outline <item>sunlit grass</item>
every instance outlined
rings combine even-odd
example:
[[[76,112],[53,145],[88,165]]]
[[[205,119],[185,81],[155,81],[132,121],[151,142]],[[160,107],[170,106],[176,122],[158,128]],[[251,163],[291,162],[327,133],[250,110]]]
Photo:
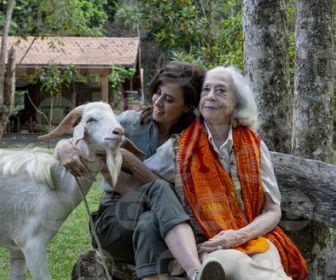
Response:
[[[88,224],[88,216],[83,204],[82,202],[67,219],[59,231],[49,244],[48,249],[49,269],[53,280],[66,280],[71,278],[71,272],[74,264],[79,255],[91,248],[91,239],[89,235]],[[9,279],[9,261],[7,249],[0,247],[0,279],[2,280]],[[97,209],[102,192],[99,186],[99,180],[92,187],[87,196],[91,211],[92,211]],[[27,273],[27,279],[32,279],[28,271]]]

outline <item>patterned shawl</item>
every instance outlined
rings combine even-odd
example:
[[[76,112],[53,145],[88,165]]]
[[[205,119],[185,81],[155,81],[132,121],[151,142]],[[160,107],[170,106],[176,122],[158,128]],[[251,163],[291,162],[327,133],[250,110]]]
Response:
[[[264,205],[264,193],[261,180],[260,140],[254,132],[243,126],[239,126],[233,129],[233,149],[237,163],[238,176],[242,190],[242,198],[245,212],[242,211],[236,198],[233,181],[222,166],[211,146],[206,131],[198,119],[191,124],[182,134],[179,142],[178,159],[179,169],[181,176],[185,198],[204,234],[209,238],[217,234],[222,230],[242,228],[262,212]],[[307,264],[296,247],[279,227],[275,229],[263,237],[256,238],[236,248],[248,254],[262,253],[268,250],[268,245],[266,238],[271,240],[278,250],[286,273],[295,280],[305,279],[307,275]]]

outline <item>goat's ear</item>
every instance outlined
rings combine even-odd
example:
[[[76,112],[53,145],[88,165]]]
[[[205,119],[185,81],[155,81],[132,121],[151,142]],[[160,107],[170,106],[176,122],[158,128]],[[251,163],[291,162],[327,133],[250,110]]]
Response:
[[[77,142],[83,139],[84,139],[85,132],[85,128],[83,123],[81,122],[74,128],[72,142],[73,140],[73,145],[76,146]]]
[[[83,156],[86,160],[90,160],[90,151],[89,147],[87,143],[84,139],[80,139],[79,142],[78,140],[75,146],[77,150],[79,150],[81,156]]]
[[[85,128],[83,123],[81,121],[74,129],[73,134],[72,143],[74,147],[79,150],[81,155],[83,155],[87,160],[89,156],[89,148],[85,140],[84,141],[85,132]]]
[[[125,138],[121,146],[123,148],[134,154],[136,156],[140,158],[146,155],[143,151],[136,147],[136,145],[129,139],[125,137]]]

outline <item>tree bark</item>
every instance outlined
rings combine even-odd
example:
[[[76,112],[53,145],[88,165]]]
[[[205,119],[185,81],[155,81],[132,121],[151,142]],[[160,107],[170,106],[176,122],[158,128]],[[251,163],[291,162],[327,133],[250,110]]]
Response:
[[[2,38],[1,44],[0,57],[0,107],[4,105],[4,100],[5,80],[5,74],[6,70],[5,63],[7,49],[8,41],[8,36],[11,20],[12,14],[15,4],[15,0],[10,0],[8,3],[5,21]]]
[[[7,70],[5,74],[4,93],[4,97],[3,104],[0,108],[0,140],[7,126],[8,121],[9,117],[14,105],[15,85],[15,68],[16,64],[15,53],[15,49],[13,48],[12,47],[8,53],[8,57]]]
[[[325,279],[328,280],[336,280],[336,254],[334,253],[332,257],[329,261],[327,265]]]
[[[4,100],[4,104],[8,107],[10,112],[13,110],[14,104],[15,91],[16,83],[16,71],[15,73],[16,67],[16,51],[13,47],[9,50],[8,54],[8,58],[7,69],[5,76],[6,84],[5,82]]]
[[[332,114],[333,84],[333,69],[332,65],[333,53],[333,43],[332,24],[333,0],[316,1],[314,0],[298,0],[296,3],[296,44],[294,94],[294,109],[293,152],[297,155],[316,159],[331,162],[333,153],[332,144],[333,121]]]
[[[287,12],[286,1],[282,0],[271,1],[263,0],[257,1],[243,0],[243,27],[245,40],[244,43],[244,53],[245,71],[251,82],[251,86],[256,99],[259,111],[260,129],[259,133],[270,149],[282,152],[289,153],[291,149],[292,115],[292,95],[290,91],[289,76],[288,47]]]
[[[282,212],[283,210],[282,225],[289,231],[295,231],[306,227],[312,221],[318,222],[331,227],[336,228],[336,165],[331,164],[316,160],[311,160],[291,155],[281,153],[271,152],[272,159],[275,173],[278,182],[282,197]]]
[[[5,90],[11,89],[12,81],[7,81],[10,85],[6,87],[6,65],[5,63],[7,48],[8,40],[8,36],[11,20],[12,15],[15,4],[15,0],[9,0],[8,4],[7,9],[4,27],[2,35],[1,43],[0,58],[0,140],[7,125],[10,112],[10,108],[5,103],[5,99],[9,95],[5,96]],[[7,101],[11,104],[13,102],[10,100]],[[10,92],[9,94],[11,97],[12,95]],[[14,63],[15,65],[15,60]],[[15,92],[15,87],[14,90]]]
[[[333,47],[332,24],[333,0],[325,0],[321,1],[309,0],[298,0],[296,3],[296,46],[294,91],[293,154],[301,156],[331,162],[333,153],[332,145],[333,131],[333,107],[332,103],[333,95],[333,69],[332,65]],[[319,223],[311,223],[308,227],[295,232],[291,237],[298,242],[305,242],[306,246],[303,250],[303,253],[306,257],[311,273],[308,279],[331,279],[326,269],[328,262],[331,258],[333,250],[335,255],[335,231],[332,233],[331,229]],[[324,207],[321,203],[320,207]]]

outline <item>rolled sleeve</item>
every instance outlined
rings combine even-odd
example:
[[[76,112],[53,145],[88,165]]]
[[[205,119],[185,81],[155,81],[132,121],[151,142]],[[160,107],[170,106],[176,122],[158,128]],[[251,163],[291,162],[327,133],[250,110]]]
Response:
[[[157,148],[156,153],[144,161],[144,164],[150,169],[161,177],[165,180],[171,183],[174,183],[175,179],[175,170],[173,150],[173,144],[172,139],[168,139],[164,144]]]
[[[281,195],[279,189],[274,172],[273,166],[270,155],[269,151],[266,145],[262,140],[261,142],[260,148],[261,154],[261,178],[264,191],[270,195],[273,201],[274,202],[279,205],[281,204]]]

